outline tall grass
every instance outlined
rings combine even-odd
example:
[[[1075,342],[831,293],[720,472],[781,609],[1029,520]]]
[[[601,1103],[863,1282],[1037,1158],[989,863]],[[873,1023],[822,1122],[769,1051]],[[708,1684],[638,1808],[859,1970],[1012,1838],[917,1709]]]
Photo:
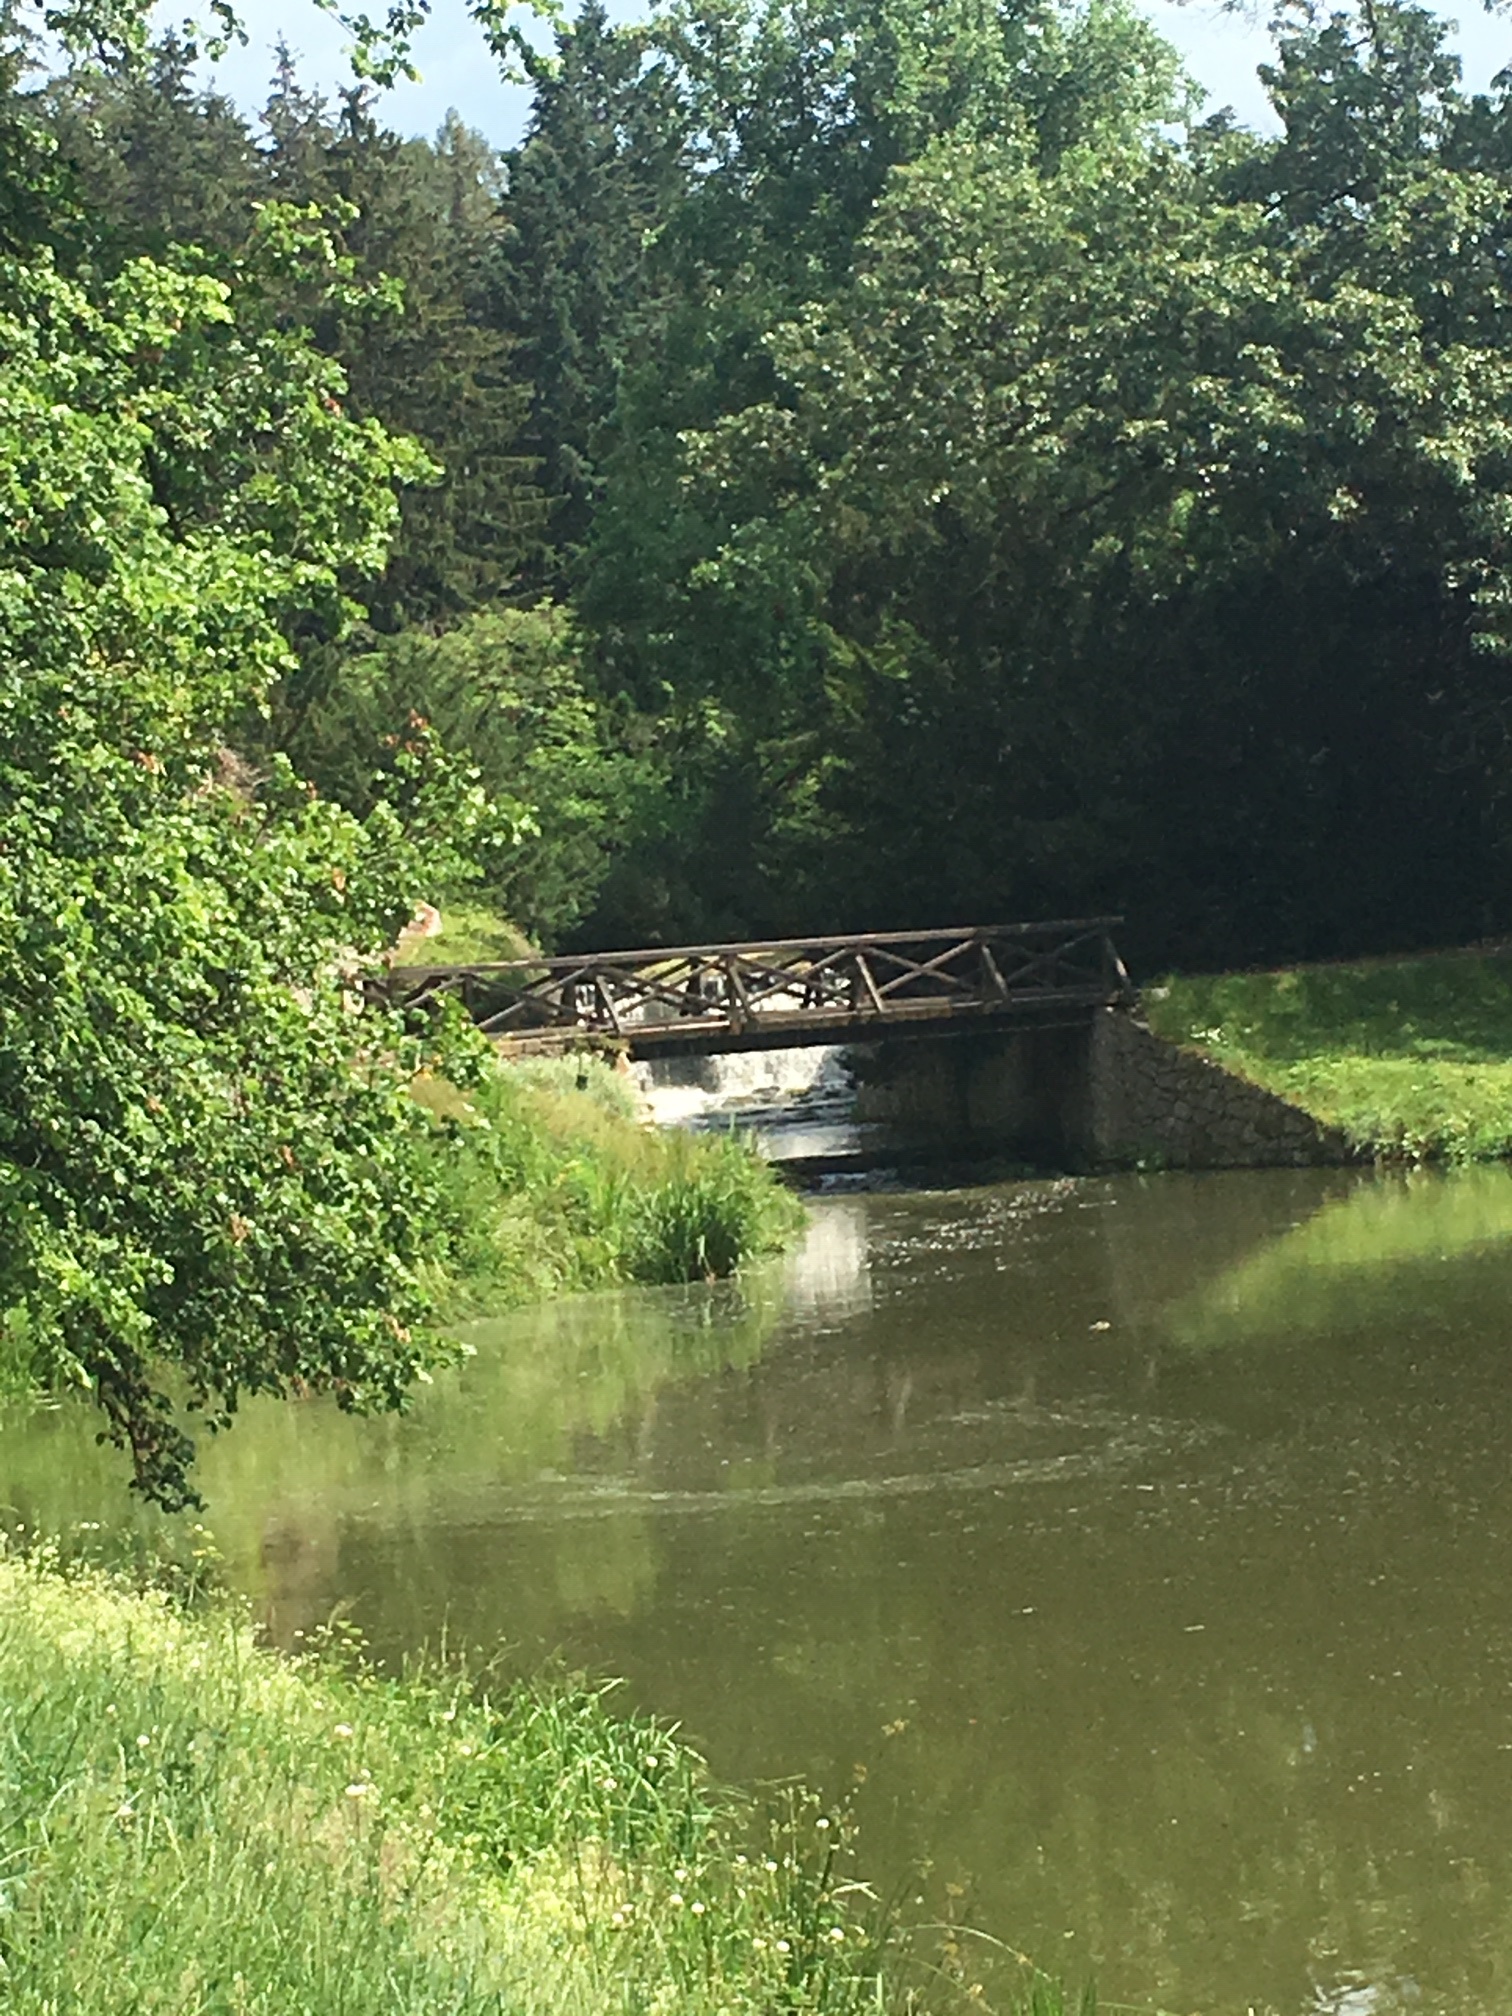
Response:
[[[1229,1067],[1341,1129],[1361,1151],[1380,1158],[1408,1161],[1494,1159],[1512,1154],[1512,955],[1459,952],[1404,959],[1323,965],[1266,972],[1171,977],[1145,996],[1146,1013],[1157,1033],[1208,1052]]]
[[[711,1785],[699,1760],[662,1724],[609,1712],[602,1692],[571,1686],[525,1688],[494,1700],[438,1676],[393,1681],[267,1654],[229,1611],[189,1614],[158,1593],[131,1592],[98,1571],[0,1556],[0,2006],[21,2016],[147,2016],[484,2016],[751,2016],[775,2010],[849,2016],[907,2005],[890,1972],[891,1935],[862,1889],[843,1874],[848,1854],[835,1818],[798,1794],[761,1829],[741,1801]]]
[[[802,1208],[755,1152],[733,1137],[697,1137],[653,1130],[637,1124],[629,1091],[599,1059],[586,1058],[522,1067],[502,1067],[466,1098],[434,1081],[416,1088],[437,1116],[436,1168],[453,1204],[453,1242],[439,1269],[455,1309],[496,1308],[560,1291],[621,1282],[668,1283],[726,1276],[748,1259],[780,1247],[802,1223]]]

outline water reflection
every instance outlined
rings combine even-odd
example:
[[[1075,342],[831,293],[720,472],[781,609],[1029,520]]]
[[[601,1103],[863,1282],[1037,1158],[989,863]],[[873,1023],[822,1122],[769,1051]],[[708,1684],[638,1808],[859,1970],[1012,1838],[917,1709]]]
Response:
[[[1095,1968],[1107,1997],[1206,2011],[1462,2016],[1512,2005],[1512,1623],[1512,1385],[1504,1370],[1512,1280],[1512,1174],[1405,1179],[1313,1172],[1024,1184],[952,1195],[842,1198],[821,1204],[802,1254],[736,1289],[584,1299],[476,1329],[477,1357],[401,1423],[350,1423],[319,1407],[254,1410],[206,1465],[215,1525],[238,1576],[283,1639],[348,1603],[385,1652],[448,1632],[532,1664],[547,1651],[627,1676],[638,1699],[683,1719],[725,1772],[748,1778],[799,1770],[857,1793],[879,1875],[928,1860],[927,1910],[962,1888],[977,1920],[1053,1962]],[[5,1496],[33,1518],[99,1517],[120,1500],[83,1417],[66,1410],[0,1433]]]
[[[1212,1281],[1201,1284],[1172,1312],[1171,1329],[1194,1344],[1305,1329],[1322,1332],[1379,1321],[1389,1323],[1401,1301],[1433,1296],[1433,1276],[1451,1262],[1457,1269],[1456,1299],[1463,1300],[1469,1280],[1478,1273],[1493,1292],[1502,1282],[1512,1235],[1512,1168],[1499,1164],[1458,1171],[1450,1182],[1429,1171],[1400,1172],[1355,1185]]]

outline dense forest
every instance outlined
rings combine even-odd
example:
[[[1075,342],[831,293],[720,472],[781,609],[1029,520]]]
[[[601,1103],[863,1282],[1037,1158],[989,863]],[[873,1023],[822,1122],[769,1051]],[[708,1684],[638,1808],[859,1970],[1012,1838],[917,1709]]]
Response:
[[[420,446],[384,563],[344,563],[341,590],[365,612],[343,631],[313,602],[293,619],[298,664],[229,739],[256,766],[282,755],[339,803],[365,816],[419,720],[475,779],[486,805],[454,869],[542,942],[606,944],[1123,911],[1140,962],[1230,963],[1488,936],[1508,923],[1509,396],[1512,97],[1463,95],[1438,17],[1408,5],[1285,10],[1266,80],[1281,130],[1266,138],[1200,114],[1172,53],[1132,7],[1037,0],[679,0],[620,27],[592,0],[531,64],[535,106],[522,144],[501,154],[455,123],[427,143],[384,130],[381,98],[359,85],[326,104],[282,61],[258,121],[197,86],[189,48],[169,38],[130,73],[91,64],[43,81],[12,65],[11,126],[32,131],[76,205],[58,260],[105,275],[145,253],[191,275],[237,274],[285,205],[349,276],[334,295],[296,252],[259,279],[260,313],[340,366],[344,410]]]
[[[668,0],[628,27],[589,0],[544,49],[513,39],[535,95],[522,143],[502,154],[454,122],[429,143],[387,131],[374,76],[324,103],[283,58],[255,121],[205,87],[192,40],[151,40],[141,0],[4,1],[0,41],[0,1370],[93,1392],[144,1490],[177,1501],[190,1451],[159,1370],[175,1365],[180,1402],[223,1421],[246,1392],[330,1388],[348,1405],[396,1404],[435,1355],[436,1287],[504,1193],[548,1195],[572,1240],[605,1243],[582,1156],[544,1160],[514,1121],[467,1102],[493,1061],[461,1024],[410,1026],[362,992],[418,900],[472,900],[549,946],[1126,913],[1136,962],[1224,965],[1477,939],[1508,926],[1512,612],[1512,90],[1465,96],[1436,17],[1410,4],[1285,10],[1266,77],[1280,125],[1271,137],[1202,117],[1170,48],[1122,0]],[[510,11],[478,0],[505,49]]]

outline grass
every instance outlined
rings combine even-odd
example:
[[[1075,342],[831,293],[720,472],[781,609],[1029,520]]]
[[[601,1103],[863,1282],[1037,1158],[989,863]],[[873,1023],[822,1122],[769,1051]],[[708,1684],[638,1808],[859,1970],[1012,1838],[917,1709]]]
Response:
[[[1399,959],[1298,967],[1268,972],[1172,977],[1145,995],[1145,1010],[1156,1034],[1208,1053],[1229,1068],[1295,1103],[1344,1133],[1361,1152],[1389,1161],[1488,1160],[1512,1155],[1512,953],[1463,951]]]
[[[481,964],[530,958],[535,950],[522,932],[499,912],[477,900],[459,899],[440,905],[442,929],[431,938],[407,940],[396,955],[396,965]]]
[[[313,1660],[291,1663],[257,1647],[246,1624],[225,1607],[192,1614],[158,1591],[132,1591],[101,1571],[0,1555],[0,2005],[20,2016],[387,2016],[751,2016],[775,2010],[846,2016],[907,2005],[891,1974],[892,1936],[863,1887],[843,1876],[849,1853],[840,1821],[797,1793],[762,1828],[744,1802],[711,1784],[699,1759],[660,1723],[610,1713],[602,1691],[567,1684],[517,1689],[495,1699],[437,1675],[395,1681]]]
[[[727,1276],[749,1259],[780,1248],[803,1223],[802,1207],[755,1152],[735,1136],[696,1136],[647,1128],[635,1121],[633,1099],[624,1083],[600,1059],[586,1056],[499,1067],[484,1084],[464,1096],[447,1084],[422,1080],[416,1091],[437,1116],[436,1167],[453,1203],[454,1240],[444,1290],[454,1314],[502,1308],[556,1293],[622,1282],[662,1284]]]

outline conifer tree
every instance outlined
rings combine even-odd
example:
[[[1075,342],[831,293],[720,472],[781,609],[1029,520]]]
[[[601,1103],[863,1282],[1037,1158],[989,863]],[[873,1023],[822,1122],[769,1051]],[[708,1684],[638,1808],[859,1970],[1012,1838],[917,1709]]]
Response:
[[[535,104],[525,142],[508,157],[507,238],[497,265],[500,320],[518,343],[517,367],[532,388],[530,415],[521,435],[521,447],[538,458],[541,484],[551,500],[551,558],[542,578],[560,586],[587,533],[600,483],[606,433],[626,362],[644,340],[665,282],[657,264],[657,240],[687,182],[687,142],[684,118],[668,64],[650,57],[644,31],[610,25],[602,0],[588,0],[573,25],[558,31],[555,64],[534,62]]]

